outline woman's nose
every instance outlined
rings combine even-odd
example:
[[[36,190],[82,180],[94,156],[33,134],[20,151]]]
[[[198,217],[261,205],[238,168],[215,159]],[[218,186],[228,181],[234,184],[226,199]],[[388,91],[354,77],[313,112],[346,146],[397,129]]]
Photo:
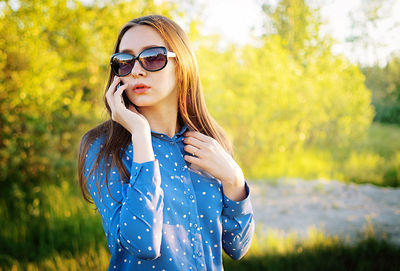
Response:
[[[131,73],[134,78],[138,78],[142,76],[145,76],[146,74],[146,72],[137,60],[133,67]]]

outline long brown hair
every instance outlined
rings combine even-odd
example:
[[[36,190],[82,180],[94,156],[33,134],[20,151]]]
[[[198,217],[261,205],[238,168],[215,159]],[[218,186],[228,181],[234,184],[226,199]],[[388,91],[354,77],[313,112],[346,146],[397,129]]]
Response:
[[[181,124],[185,123],[193,130],[200,132],[217,140],[228,153],[233,154],[231,145],[223,130],[210,115],[207,110],[201,85],[199,73],[196,60],[191,48],[189,40],[187,36],[181,28],[173,21],[163,16],[157,15],[150,15],[137,18],[130,21],[124,25],[119,34],[114,49],[114,53],[118,53],[120,43],[123,36],[130,28],[139,25],[145,25],[153,27],[165,41],[167,49],[175,53],[177,86],[179,95],[178,100],[178,120]],[[119,124],[111,119],[111,110],[106,100],[105,95],[112,81],[114,75],[110,68],[109,75],[104,94],[104,102],[110,117],[110,119],[104,122],[87,132],[82,138],[79,151],[78,164],[79,183],[83,196],[88,202],[92,202],[88,193],[86,184],[87,180],[84,175],[85,156],[90,146],[96,138],[101,137],[104,141],[96,159],[90,172],[98,172],[101,160],[105,170],[105,181],[108,190],[108,174],[111,166],[115,165],[119,173],[126,183],[129,179],[129,173],[122,161],[122,156],[128,147],[131,140],[131,134]]]

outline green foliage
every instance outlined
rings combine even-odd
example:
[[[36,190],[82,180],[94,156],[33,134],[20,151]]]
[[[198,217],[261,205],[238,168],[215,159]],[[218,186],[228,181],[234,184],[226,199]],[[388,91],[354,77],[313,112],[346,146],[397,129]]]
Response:
[[[337,178],[343,180],[354,180],[353,176],[343,172],[343,160],[351,163],[351,150],[354,144],[364,139],[375,112],[371,104],[371,93],[364,85],[364,77],[359,68],[340,56],[336,56],[331,53],[331,46],[333,42],[329,37],[321,36],[319,30],[321,23],[317,10],[308,7],[304,0],[281,0],[273,7],[264,4],[264,10],[273,29],[253,45],[248,45],[242,48],[231,46],[223,52],[216,51],[218,37],[199,38],[196,42],[199,64],[208,105],[212,114],[227,130],[234,142],[235,153],[248,178],[253,179],[274,179],[284,176],[308,178]],[[374,178],[374,183],[384,183]],[[366,174],[361,174],[359,179],[365,178]]]
[[[373,96],[372,102],[376,109],[375,120],[380,122],[400,124],[400,56],[395,56],[383,67],[379,67],[378,65],[361,68],[366,78],[365,85],[372,90]]]
[[[58,3],[48,2],[46,7],[40,1],[20,1],[18,9],[13,10],[8,4],[4,9],[1,18],[1,38],[3,42],[1,46],[2,57],[1,100],[1,150],[0,155],[1,167],[0,171],[1,193],[2,198],[7,197],[33,202],[40,185],[44,182],[56,182],[63,176],[74,176],[74,162],[78,127],[89,111],[89,106],[82,102],[83,91],[77,83],[77,78],[73,75],[84,71],[83,63],[78,63],[79,55],[74,59],[73,54],[78,54],[86,45],[79,47],[69,42],[83,34],[72,26],[79,25],[74,20],[79,20],[62,2]],[[54,21],[60,21],[59,30],[54,27]],[[16,202],[10,202],[11,209],[16,208]],[[67,58],[66,53],[71,53]]]
[[[94,206],[88,204],[82,200],[78,186],[67,181],[62,181],[59,183],[41,187],[40,191],[40,197],[35,198],[32,204],[20,201],[21,209],[25,210],[17,215],[10,213],[7,207],[7,203],[3,198],[0,202],[0,214],[2,218],[0,222],[1,229],[7,229],[0,232],[0,263],[14,261],[41,261],[53,255],[56,251],[60,253],[79,253],[87,250],[90,248],[97,248],[105,245],[105,240],[100,217],[95,211]]]
[[[40,186],[76,176],[76,161],[78,144],[83,133],[100,120],[102,111],[101,100],[110,55],[119,29],[125,22],[144,13],[151,13],[155,12],[168,15],[175,5],[165,3],[157,6],[151,0],[139,1],[135,4],[124,1],[112,1],[112,7],[108,8],[96,5],[84,6],[78,1],[57,0],[59,1],[17,1],[14,5],[4,1],[0,16],[0,108],[2,113],[0,121],[0,198],[18,199],[9,202],[10,213],[18,213],[24,204],[19,205],[21,201],[30,203],[31,209],[35,199],[40,199]]]
[[[265,253],[261,255],[247,257],[238,263],[226,258],[224,268],[228,270],[296,270],[300,271],[325,270],[329,271],[342,270],[398,270],[400,267],[400,262],[397,256],[399,252],[399,248],[384,241],[378,241],[374,239],[368,239],[353,246],[345,246],[342,242],[338,241],[316,244],[311,247],[298,247],[297,251],[293,251],[286,254],[274,253]]]
[[[14,213],[12,216],[7,208],[7,203],[2,199],[0,202],[0,214],[2,218],[0,221],[0,227],[7,230],[0,231],[0,266],[6,266],[18,262],[42,262],[51,257],[57,253],[70,255],[73,254],[79,254],[92,249],[96,250],[105,246],[104,232],[101,226],[101,219],[97,212],[95,212],[94,205],[90,205],[83,201],[77,186],[67,181],[62,181],[58,184],[52,184],[41,187],[40,194],[43,200],[35,199],[32,205],[22,202],[25,208],[26,212],[20,212],[17,217]]]
[[[327,52],[323,52],[320,57],[310,58],[306,66],[298,62],[285,47],[280,36],[273,35],[265,38],[261,47],[247,46],[240,50],[232,47],[222,53],[214,52],[215,45],[201,47],[197,54],[208,104],[213,115],[228,131],[233,138],[236,153],[249,178],[277,178],[281,176],[304,176],[302,171],[291,171],[291,163],[301,159],[300,154],[307,148],[328,148],[333,145],[337,150],[347,148],[355,141],[361,140],[370,124],[373,116],[373,109],[370,104],[370,93],[363,84],[363,77],[358,68],[342,58],[336,57]],[[319,173],[315,169],[313,178]],[[208,58],[200,57],[207,54]]]
[[[374,123],[369,129],[366,137],[362,140],[353,144],[352,149],[348,151],[345,159],[341,160],[337,160],[335,168],[337,168],[338,179],[358,183],[370,183],[378,185],[396,187],[400,187],[400,141],[397,139],[400,138],[400,127],[393,125]]]

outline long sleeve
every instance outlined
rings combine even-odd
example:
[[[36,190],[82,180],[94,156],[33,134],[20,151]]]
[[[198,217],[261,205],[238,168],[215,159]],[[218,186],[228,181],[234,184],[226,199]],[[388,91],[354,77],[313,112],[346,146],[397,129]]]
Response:
[[[185,126],[173,137],[152,131],[152,146],[156,160],[143,163],[133,163],[133,145],[129,144],[121,158],[124,165],[128,172],[127,179],[119,174],[115,167],[111,167],[108,173],[102,165],[108,166],[113,157],[108,155],[98,165],[96,160],[102,145],[102,135],[92,143],[87,153],[83,170],[88,179],[86,185],[101,217],[110,253],[109,271],[152,270],[223,270],[223,250],[233,259],[240,259],[248,251],[254,231],[254,222],[249,189],[246,182],[246,198],[240,202],[232,201],[224,195],[222,184],[219,180],[209,175],[194,171],[184,159],[184,133],[189,128]],[[92,165],[96,166],[101,170],[92,172]]]
[[[222,242],[224,251],[233,259],[237,260],[244,256],[249,248],[251,243],[255,228],[253,213],[250,197],[249,187],[246,182],[245,186],[247,197],[240,201],[231,201],[224,193],[223,200],[222,223],[223,227]]]
[[[108,186],[105,182],[105,172],[100,164],[98,175],[90,174],[88,177],[87,187],[98,210],[101,215],[104,229],[109,247],[124,250],[136,257],[142,259],[153,259],[159,257],[160,253],[163,218],[163,191],[161,188],[161,180],[158,160],[141,163],[133,162],[131,158],[127,157],[132,163],[129,169],[130,175],[129,183],[124,183],[116,168],[111,168],[109,173]],[[94,162],[101,147],[99,142],[95,141],[89,150],[86,157],[86,162],[84,170],[88,173]]]

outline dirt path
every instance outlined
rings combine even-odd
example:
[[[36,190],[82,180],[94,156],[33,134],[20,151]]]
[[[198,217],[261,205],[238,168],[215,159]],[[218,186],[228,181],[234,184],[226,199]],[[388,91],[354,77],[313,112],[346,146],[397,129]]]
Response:
[[[373,226],[375,236],[379,238],[385,235],[388,240],[400,245],[400,189],[383,188],[370,185],[345,184],[340,182],[319,180],[311,181],[304,181],[299,179],[279,180],[276,185],[259,182],[250,182],[252,197],[252,202],[255,215],[256,224],[263,229],[278,229],[284,233],[296,231],[300,237],[307,237],[307,229],[313,226],[331,236],[337,235],[343,239],[352,242],[364,237],[363,231],[368,224]]]

